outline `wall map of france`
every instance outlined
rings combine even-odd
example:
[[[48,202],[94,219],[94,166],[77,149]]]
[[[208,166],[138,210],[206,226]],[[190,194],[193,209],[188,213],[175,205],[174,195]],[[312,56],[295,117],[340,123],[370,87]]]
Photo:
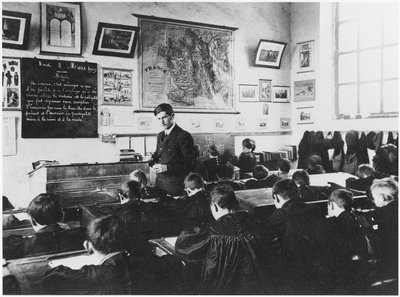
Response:
[[[22,137],[27,138],[72,138],[97,137],[97,64],[93,63],[37,59],[28,59],[22,59]]]
[[[153,108],[162,102],[167,102],[179,109],[202,110],[233,110],[233,93],[232,89],[233,79],[233,32],[229,30],[146,20],[141,20],[142,46],[142,71],[143,75],[142,86],[142,108]]]

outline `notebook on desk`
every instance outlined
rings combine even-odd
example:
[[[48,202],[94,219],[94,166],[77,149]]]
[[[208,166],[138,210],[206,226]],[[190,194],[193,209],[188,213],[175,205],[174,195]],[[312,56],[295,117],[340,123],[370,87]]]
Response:
[[[81,255],[67,258],[59,259],[54,260],[49,262],[48,265],[52,268],[63,265],[72,269],[77,270],[81,268],[86,265],[99,265],[100,263],[98,258],[93,255],[88,255],[84,254],[86,255]]]

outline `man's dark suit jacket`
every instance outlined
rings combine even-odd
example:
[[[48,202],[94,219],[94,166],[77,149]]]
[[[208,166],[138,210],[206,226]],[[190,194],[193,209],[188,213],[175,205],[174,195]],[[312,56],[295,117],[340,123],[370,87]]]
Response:
[[[193,139],[190,133],[182,129],[177,125],[170,131],[169,136],[165,136],[165,132],[163,131],[158,134],[157,141],[157,147],[153,157],[153,162],[167,165],[167,171],[156,175],[156,185],[167,192],[172,195],[178,195],[182,194],[183,188],[183,182],[186,175],[194,168],[196,159],[194,154],[193,143]]]

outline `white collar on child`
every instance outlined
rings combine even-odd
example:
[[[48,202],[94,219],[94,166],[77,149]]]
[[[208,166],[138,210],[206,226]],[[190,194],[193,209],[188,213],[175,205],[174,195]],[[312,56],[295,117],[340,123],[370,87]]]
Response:
[[[101,260],[99,265],[102,265],[105,261],[118,254],[123,253],[123,251],[118,251],[116,252],[110,253],[104,256],[105,257]]]

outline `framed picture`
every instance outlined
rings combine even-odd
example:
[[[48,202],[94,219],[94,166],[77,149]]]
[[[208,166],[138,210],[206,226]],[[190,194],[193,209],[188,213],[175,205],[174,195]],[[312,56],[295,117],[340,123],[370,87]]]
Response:
[[[31,14],[11,11],[3,10],[2,13],[2,44],[3,48],[7,48],[27,50],[28,46],[29,32],[30,28]]]
[[[310,124],[314,123],[314,107],[300,107],[296,109],[296,119],[298,124]]]
[[[313,53],[314,47],[314,41],[308,41],[306,42],[298,43],[298,69],[299,69],[298,73],[305,72],[309,72],[314,71],[314,57]]]
[[[315,99],[315,79],[310,79],[312,80],[295,81],[294,84],[294,100],[295,102],[314,101]]]
[[[236,28],[175,20],[135,14],[137,18],[141,36],[139,52],[140,77],[140,110],[151,111],[159,104],[164,102],[172,105],[175,111],[180,112],[223,113],[236,113],[236,103],[234,99],[234,32]]]
[[[260,117],[257,121],[257,129],[260,130],[266,130],[268,128],[267,123],[267,118],[265,117],[261,118]]]
[[[259,82],[259,101],[266,102],[272,102],[272,80],[260,79]]]
[[[280,129],[291,129],[291,118],[280,118]]]
[[[99,22],[95,38],[95,41],[93,49],[93,54],[97,55],[112,56],[124,57],[129,58],[133,58],[138,37],[139,28],[135,26],[131,26],[115,24],[111,24]]]
[[[102,70],[103,100],[102,105],[132,105],[132,70],[109,68],[103,68]]]
[[[53,3],[41,3],[41,53],[44,54],[81,55],[82,44],[81,25],[81,7],[79,3],[60,3],[57,2]]]
[[[138,129],[141,130],[149,130],[151,127],[151,117],[138,117]]]
[[[264,115],[269,115],[269,104],[263,104],[263,108],[262,113]]]
[[[282,103],[286,103],[290,102],[290,87],[288,86],[273,86],[273,102]]]
[[[259,66],[279,69],[281,64],[282,57],[287,43],[282,42],[260,39],[257,49],[255,62],[255,66]]]
[[[2,105],[3,110],[17,110],[21,109],[21,84],[20,59],[14,58],[2,58],[2,84],[3,88]]]
[[[191,118],[190,121],[190,126],[192,130],[200,130],[202,125],[201,124],[201,119]]]
[[[214,122],[214,129],[217,130],[223,130],[225,126],[225,121],[222,119],[215,119]]]
[[[241,130],[246,130],[248,126],[248,123],[246,119],[244,118],[239,118],[237,119],[236,120],[236,129]]]
[[[257,102],[259,101],[258,94],[258,86],[256,85],[252,85],[243,84],[239,85],[239,101],[244,102]]]

